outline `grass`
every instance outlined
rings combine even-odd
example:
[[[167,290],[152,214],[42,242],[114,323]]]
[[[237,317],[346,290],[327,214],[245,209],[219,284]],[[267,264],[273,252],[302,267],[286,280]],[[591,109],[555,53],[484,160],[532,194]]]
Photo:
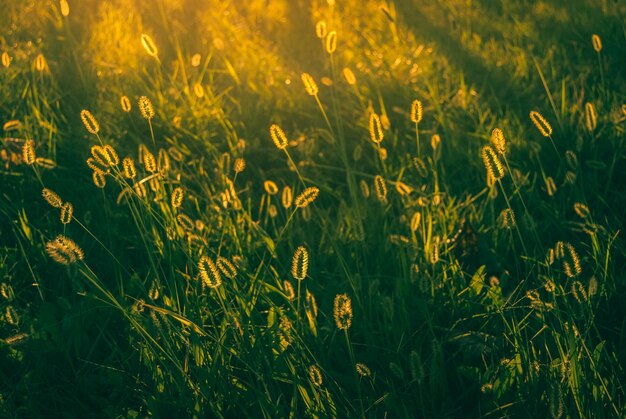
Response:
[[[626,312],[624,308],[626,247],[623,237],[624,121],[624,5],[618,2],[454,1],[213,1],[204,8],[183,0],[31,3],[9,0],[0,19],[0,124],[0,411],[4,417],[556,417],[621,417],[625,415]],[[44,187],[57,193],[63,208],[51,205],[41,194]]]

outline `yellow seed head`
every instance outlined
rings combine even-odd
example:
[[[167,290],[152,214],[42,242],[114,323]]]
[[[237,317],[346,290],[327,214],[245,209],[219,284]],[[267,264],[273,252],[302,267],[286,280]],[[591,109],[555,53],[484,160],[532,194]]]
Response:
[[[268,180],[264,182],[264,188],[266,192],[270,195],[275,195],[278,193],[279,189],[275,182],[271,181],[272,180]]]
[[[229,279],[234,279],[237,275],[237,269],[235,265],[227,259],[223,257],[219,257],[217,260],[217,266],[220,272]]]
[[[47,67],[47,63],[45,58],[43,54],[42,55],[41,53],[36,56],[35,61],[35,66],[36,70],[40,72],[44,72],[45,71]]]
[[[410,186],[400,181],[398,181],[395,186],[397,191],[401,196],[405,196],[410,194],[413,190]]]
[[[371,113],[369,120],[369,127],[370,137],[373,142],[377,144],[380,144],[384,138],[381,121],[379,116],[375,113]]]
[[[433,134],[431,138],[431,148],[435,151],[439,148],[441,141],[441,139],[439,135],[437,134]]]
[[[533,123],[544,137],[549,137],[552,133],[552,127],[548,122],[539,112],[535,111],[530,111],[530,118]]]
[[[556,192],[557,188],[553,178],[551,177],[547,177],[545,180],[547,193],[549,196],[553,196]]]
[[[592,37],[592,44],[595,51],[599,53],[602,49],[602,43],[600,38],[597,34],[593,34]]]
[[[319,193],[319,189],[314,186],[305,189],[301,194],[297,196],[295,200],[295,204],[297,208],[304,208],[311,204],[317,197]]]
[[[246,167],[246,163],[244,159],[242,158],[237,158],[234,163],[234,169],[235,173],[240,173],[244,171]]]
[[[379,175],[375,175],[374,183],[378,199],[382,202],[385,203],[387,199],[387,187],[385,181],[383,177]]]
[[[204,95],[204,89],[201,83],[195,83],[193,87],[194,94],[199,98],[202,98]]]
[[[124,158],[122,163],[124,176],[129,179],[133,179],[136,175],[136,171],[135,164],[133,159],[129,157],[125,157],[127,158]]]
[[[504,175],[504,168],[502,165],[498,156],[491,146],[485,146],[482,148],[481,155],[488,174],[493,180],[497,180],[501,179]]]
[[[158,154],[158,160],[157,165],[159,173],[163,174],[164,175],[170,170],[171,166],[170,157],[166,149],[159,149]]]
[[[421,101],[415,99],[412,103],[410,116],[412,123],[413,121],[416,125],[417,124],[422,120],[423,114],[423,110]]]
[[[188,216],[184,214],[178,214],[176,218],[179,225],[186,231],[193,231],[195,226],[195,225],[192,219]]]
[[[585,121],[587,129],[587,130],[591,132],[594,131],[597,125],[597,119],[595,109],[592,103],[588,102],[585,105]]]
[[[312,316],[313,317],[317,317],[318,313],[318,308],[315,297],[307,288],[306,293],[305,302],[305,306],[307,310]]]
[[[36,164],[40,167],[47,169],[51,169],[56,167],[56,162],[50,159],[42,158],[44,157],[37,157],[35,161]]]
[[[84,254],[82,250],[74,241],[63,235],[58,235],[54,240],[50,241],[46,244],[46,251],[51,258],[59,264],[68,265],[84,259]]]
[[[95,186],[101,189],[105,187],[106,185],[106,181],[105,174],[99,171],[94,171],[92,175],[92,179],[93,181]]]
[[[98,134],[100,128],[98,122],[95,118],[90,111],[85,109],[81,111],[80,116],[83,123],[88,132],[95,135]]]
[[[327,36],[327,26],[325,21],[318,21],[315,28],[316,32],[316,36],[321,39]]]
[[[514,227],[516,223],[515,216],[515,215],[512,209],[508,208],[504,210],[503,210],[500,215],[500,219],[501,225],[505,228],[510,229]]]
[[[499,128],[494,128],[491,134],[491,142],[496,151],[502,155],[506,155],[506,142],[502,130]]]
[[[578,216],[582,218],[586,218],[590,215],[590,211],[588,207],[585,204],[577,202],[578,203],[574,203],[574,210]]]
[[[308,94],[312,96],[316,96],[318,94],[319,90],[319,89],[313,77],[308,73],[302,73],[301,78],[307,93]]]
[[[151,152],[147,151],[145,151],[143,157],[143,163],[146,170],[147,171],[151,173],[155,173],[157,170],[157,165],[155,157]]]
[[[329,32],[326,38],[326,49],[327,53],[331,54],[335,52],[337,44],[337,36],[336,31],[333,31]]]
[[[296,297],[294,289],[292,285],[289,281],[285,280],[284,282],[283,280],[283,288],[286,298],[291,301]]]
[[[370,190],[369,185],[365,180],[361,179],[359,183],[359,184],[362,194],[366,199],[369,198],[370,194]]]
[[[564,271],[569,278],[573,278],[578,276],[581,274],[582,270],[579,258],[577,253],[575,249],[572,244],[568,242],[564,244],[564,250],[565,250],[563,258],[563,267]]]
[[[18,120],[11,120],[4,123],[3,128],[4,131],[16,130],[21,128],[22,127],[22,123]]]
[[[35,144],[33,140],[26,140],[22,148],[22,159],[25,164],[30,165],[34,164],[36,159],[35,148]]]
[[[172,208],[179,208],[182,204],[182,202],[184,195],[183,189],[180,187],[176,187],[173,191],[171,195],[171,202]]]
[[[62,205],[61,209],[60,216],[61,223],[65,225],[70,223],[73,217],[73,207],[71,203],[67,202]]]
[[[45,188],[43,188],[42,193],[43,198],[45,199],[48,204],[55,208],[61,208],[63,204],[63,202],[59,196],[59,195],[52,191],[52,190]]]
[[[288,141],[286,136],[283,130],[276,124],[272,124],[270,127],[270,135],[273,141],[278,149],[285,149],[288,145]]]
[[[110,169],[102,160],[94,158],[95,157],[89,157],[86,161],[87,164],[89,168],[90,168],[95,172],[96,172],[100,173],[104,175],[110,173]]]
[[[309,378],[313,385],[318,386],[316,387],[321,387],[323,382],[322,375],[320,369],[315,365],[311,365],[309,368],[308,372]]]
[[[349,85],[355,85],[356,83],[356,77],[354,73],[350,68],[346,67],[341,70],[346,81]]]
[[[355,367],[356,371],[360,377],[365,378],[371,376],[371,370],[365,364],[361,363],[357,363]]]
[[[414,213],[411,219],[411,230],[414,232],[419,228],[421,220],[421,213],[418,211]]]
[[[201,59],[201,55],[197,53],[193,55],[191,59],[191,64],[193,67],[197,67],[200,65]]]
[[[198,261],[198,266],[200,278],[205,285],[210,288],[216,288],[220,286],[222,282],[220,273],[217,268],[212,259],[205,255],[201,257],[199,263]]]
[[[70,10],[67,0],[60,0],[59,3],[60,7],[61,15],[65,17],[69,16]]]
[[[11,58],[9,54],[5,51],[4,51],[1,56],[1,60],[3,67],[7,68],[9,67],[11,62]]]
[[[104,148],[104,155],[105,153],[107,163],[111,166],[115,166],[119,164],[119,157],[117,153],[113,147],[109,145],[105,145]]]
[[[350,296],[349,298],[347,294],[337,294],[334,300],[334,317],[337,328],[341,330],[348,330],[351,326],[353,314]]]
[[[158,49],[150,36],[146,34],[142,34],[141,37],[141,42],[148,55],[153,57],[157,57],[158,53]]]
[[[293,199],[293,195],[291,187],[287,186],[284,187],[281,197],[281,202],[284,208],[290,208],[292,204]]]
[[[130,99],[126,96],[122,96],[120,99],[120,103],[123,111],[127,113],[129,113],[131,110],[131,104]]]
[[[291,271],[292,275],[295,279],[300,281],[304,279],[307,275],[309,259],[308,253],[305,247],[299,246],[296,250],[293,256],[292,265],[292,269]]]
[[[144,119],[150,120],[154,117],[155,113],[154,110],[151,100],[145,96],[141,96],[138,101],[138,104],[140,111],[141,114]]]

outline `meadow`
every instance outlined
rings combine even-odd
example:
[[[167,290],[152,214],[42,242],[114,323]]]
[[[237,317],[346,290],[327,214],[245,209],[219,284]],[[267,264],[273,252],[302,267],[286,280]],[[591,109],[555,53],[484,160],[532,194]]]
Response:
[[[626,417],[626,244],[623,231],[626,202],[626,3],[610,0],[248,0],[41,0],[3,0],[0,24],[0,416],[8,418],[357,417],[404,418]]]

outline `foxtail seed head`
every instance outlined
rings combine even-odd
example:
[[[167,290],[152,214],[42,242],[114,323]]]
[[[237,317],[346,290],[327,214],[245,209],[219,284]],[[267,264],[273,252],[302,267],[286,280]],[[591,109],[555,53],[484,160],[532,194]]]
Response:
[[[295,204],[297,208],[304,208],[311,204],[317,197],[319,193],[319,188],[313,186],[305,189],[295,200]]]
[[[386,183],[383,177],[379,175],[375,175],[374,183],[378,199],[382,202],[385,203],[387,199],[387,188]]]
[[[65,225],[70,223],[73,217],[73,205],[69,202],[67,202],[62,205],[60,215],[60,219],[61,223]]]
[[[287,280],[283,281],[283,287],[284,293],[287,299],[290,301],[294,299],[296,295],[295,296],[295,291],[291,283]]]
[[[98,134],[100,127],[98,122],[89,110],[83,109],[80,114],[81,119],[84,125],[88,132],[95,135]]]
[[[59,196],[58,194],[47,188],[43,188],[42,193],[43,198],[45,199],[48,204],[55,208],[61,208],[63,204],[63,202]]]
[[[12,59],[11,58],[9,54],[5,51],[4,51],[1,56],[1,60],[3,67],[8,68],[10,65]]]
[[[369,127],[370,137],[373,142],[377,144],[380,144],[384,138],[381,121],[379,116],[375,113],[371,113],[369,120]]]
[[[125,95],[120,98],[120,103],[123,111],[127,113],[129,113],[131,110],[131,104],[130,99],[126,96]]]
[[[326,49],[327,53],[332,54],[335,52],[337,44],[337,35],[336,31],[333,31],[329,32],[326,38]]]
[[[183,189],[181,187],[177,187],[172,191],[171,200],[171,204],[173,208],[179,208],[182,204],[182,202],[184,195]]]
[[[582,270],[579,257],[575,249],[572,244],[568,242],[564,244],[565,250],[563,260],[563,267],[564,271],[569,278],[574,278],[578,276],[582,273]]]
[[[316,35],[318,38],[323,39],[327,34],[327,27],[326,22],[322,20],[322,21],[317,22],[315,29],[316,31]]]
[[[371,371],[368,366],[362,363],[357,363],[355,367],[356,371],[360,377],[365,378],[371,376]]]
[[[291,207],[293,199],[293,195],[291,187],[287,186],[285,186],[282,193],[281,200],[283,207],[287,209]]]
[[[501,163],[498,156],[491,146],[485,146],[482,148],[481,155],[488,174],[493,180],[497,180],[501,179],[504,175],[504,168]]]
[[[133,179],[136,175],[136,170],[134,161],[131,157],[127,157],[123,159],[122,163],[124,176],[129,179]]]
[[[138,101],[138,104],[140,111],[141,114],[144,119],[151,120],[154,116],[155,114],[154,109],[152,103],[149,98],[145,96],[141,96]]]
[[[69,15],[70,11],[69,5],[67,1],[68,0],[60,0],[59,2],[61,14],[62,16],[66,17]]]
[[[98,171],[94,171],[92,174],[92,179],[94,183],[95,186],[101,189],[102,189],[106,186],[106,182],[105,173]]]
[[[68,265],[84,259],[84,254],[82,250],[74,241],[63,235],[58,235],[54,240],[50,241],[46,244],[46,251],[51,258],[59,264]]]
[[[602,44],[601,39],[597,34],[593,34],[592,37],[592,44],[595,51],[599,53],[602,49]]]
[[[244,171],[246,167],[246,163],[244,159],[242,158],[237,158],[234,163],[234,169],[235,173],[240,173]]]
[[[319,93],[319,89],[314,79],[310,74],[305,72],[306,73],[302,73],[301,78],[305,88],[307,94],[311,96],[315,96]]]
[[[593,131],[594,131],[597,125],[597,119],[595,109],[592,103],[588,102],[585,105],[585,123],[588,131],[592,132]]]
[[[276,124],[272,124],[270,127],[270,135],[277,148],[283,150],[288,146],[288,141],[286,136],[283,130]]]
[[[510,229],[514,227],[516,223],[515,216],[515,215],[512,209],[508,208],[504,210],[503,210],[500,215],[500,219],[501,225],[505,228]]]
[[[308,253],[305,247],[299,246],[296,250],[293,256],[292,264],[292,268],[291,273],[295,280],[301,281],[306,278],[308,269],[309,258]]]
[[[582,218],[587,218],[590,214],[590,210],[585,204],[577,202],[573,205],[574,210],[578,216]]]
[[[155,173],[157,169],[157,165],[155,157],[151,152],[147,151],[146,150],[143,156],[143,163],[146,170],[147,171],[151,173]]]
[[[150,36],[146,34],[142,34],[141,37],[141,42],[148,55],[153,57],[157,57],[158,53],[158,49]]]
[[[552,133],[552,128],[548,121],[537,111],[531,111],[529,115],[531,120],[536,127],[539,131],[544,137],[549,137]]]
[[[231,280],[237,276],[237,269],[235,265],[226,258],[220,256],[217,260],[217,267],[222,274]]]
[[[341,330],[348,330],[351,326],[353,315],[351,301],[350,297],[346,294],[337,294],[334,300],[334,317],[337,328]]]
[[[205,255],[200,258],[198,266],[200,278],[205,285],[210,288],[216,288],[220,286],[222,282],[220,273],[212,259]]]
[[[494,128],[491,134],[491,142],[493,146],[498,153],[502,155],[506,155],[506,142],[502,130],[499,128]]]
[[[323,381],[321,372],[318,366],[312,364],[309,368],[308,372],[309,378],[313,385],[320,387],[322,386]]]
[[[272,180],[268,180],[264,182],[264,188],[266,192],[270,195],[275,195],[278,193],[279,189],[275,182],[271,181]]]
[[[423,110],[421,101],[417,100],[412,101],[411,112],[410,116],[411,120],[411,121],[417,124],[422,120],[423,114]]]
[[[22,158],[23,162],[27,165],[31,165],[35,163],[36,158],[35,149],[35,144],[33,140],[26,140],[22,148]]]
[[[355,85],[356,83],[356,77],[354,73],[350,68],[346,67],[341,70],[346,81],[349,85]]]
[[[43,54],[41,53],[36,56],[35,61],[35,69],[40,72],[44,72],[45,71],[47,67],[47,63],[45,58]]]

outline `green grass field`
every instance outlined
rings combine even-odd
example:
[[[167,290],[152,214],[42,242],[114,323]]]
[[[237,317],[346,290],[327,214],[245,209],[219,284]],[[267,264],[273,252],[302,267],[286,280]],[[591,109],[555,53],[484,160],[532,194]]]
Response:
[[[505,418],[626,417],[626,247],[623,231],[626,205],[626,4],[618,0],[529,1],[525,0],[223,0],[55,0],[37,1],[3,0],[0,27],[0,418],[348,417]]]

